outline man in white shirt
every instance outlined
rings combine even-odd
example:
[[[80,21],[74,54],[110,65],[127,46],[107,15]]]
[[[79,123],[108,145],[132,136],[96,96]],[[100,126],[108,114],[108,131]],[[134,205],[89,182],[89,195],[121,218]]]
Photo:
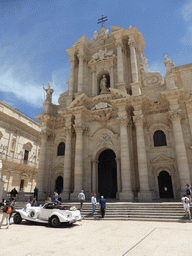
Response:
[[[91,196],[92,209],[92,213],[90,214],[95,215],[96,204],[97,204],[96,194],[93,194],[92,198]]]
[[[85,195],[83,190],[81,190],[80,194],[79,192],[78,198],[80,202],[81,206],[80,204],[80,212],[82,210],[83,202],[85,199]]]
[[[185,212],[185,214],[186,218],[188,213],[189,216],[190,221],[191,219],[190,204],[190,201],[191,203],[190,199],[185,195],[181,198],[181,203],[182,201],[183,205]]]

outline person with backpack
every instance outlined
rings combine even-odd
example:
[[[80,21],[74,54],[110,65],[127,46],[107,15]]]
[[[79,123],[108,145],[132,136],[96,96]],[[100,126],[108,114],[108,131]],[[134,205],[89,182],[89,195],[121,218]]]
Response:
[[[191,200],[186,196],[188,195],[183,195],[182,199],[181,197],[181,203],[182,201],[185,212],[185,216],[186,218],[188,214],[189,217],[189,220],[191,220],[190,204]]]
[[[8,201],[7,201],[5,206],[2,208],[3,214],[0,224],[0,229],[4,220],[5,218],[7,222],[7,226],[6,229],[9,229],[9,216],[11,212],[11,210],[12,210],[10,205]]]

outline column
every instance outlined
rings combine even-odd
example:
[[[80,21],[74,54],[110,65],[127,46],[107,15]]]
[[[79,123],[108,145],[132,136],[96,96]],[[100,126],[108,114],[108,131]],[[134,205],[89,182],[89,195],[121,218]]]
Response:
[[[124,68],[123,61],[122,46],[122,39],[118,37],[116,40],[117,50],[117,64],[118,80],[119,85],[120,83],[124,83]]]
[[[64,171],[63,176],[64,178],[63,183],[64,181],[63,188],[62,199],[67,200],[69,200],[71,180],[71,138],[72,134],[71,127],[65,127],[66,137],[65,151],[64,164]]]
[[[96,68],[94,65],[91,69],[92,75],[92,96],[96,96],[98,93],[97,83],[96,78]]]
[[[130,158],[129,147],[128,134],[127,127],[128,119],[126,118],[122,118],[122,116],[119,120],[120,126],[120,137],[121,161],[121,178],[122,190],[120,194],[120,201],[128,201],[133,200],[133,193],[131,187],[131,183],[130,164]]]
[[[138,194],[138,197],[139,201],[150,201],[152,200],[152,196],[151,193],[149,189],[148,172],[147,161],[146,149],[144,137],[143,122],[143,115],[137,115],[139,116],[134,116],[133,119],[136,126],[136,133],[137,147],[138,167],[139,176],[140,186],[140,190]]]
[[[190,183],[190,178],[189,169],[186,151],[183,135],[182,130],[180,119],[181,118],[180,113],[181,115],[180,110],[176,111],[170,111],[170,116],[172,123],[173,127],[173,131],[175,143],[175,147],[177,160],[178,169],[180,178],[181,188],[181,195],[184,191],[186,190],[184,190],[187,183]]]
[[[75,64],[75,59],[74,55],[72,56],[70,56],[69,59],[71,67],[70,72],[69,89],[68,87],[69,95],[69,96],[73,97],[74,91],[74,72],[75,68],[74,70]]]
[[[3,198],[4,184],[4,183],[2,179],[3,175],[2,176],[2,171],[3,165],[2,164],[2,160],[0,160],[0,198],[1,202]]]
[[[44,177],[45,171],[46,159],[46,155],[47,139],[47,132],[45,131],[41,131],[41,148],[39,161],[39,165],[37,179],[37,185],[39,192],[39,199],[44,199],[47,197],[44,194]]]
[[[79,65],[78,80],[78,92],[81,93],[83,92],[83,77],[84,61],[84,56],[83,49],[80,49],[78,55],[77,55],[79,59]]]
[[[97,187],[98,183],[97,185],[97,172],[98,168],[96,167],[98,167],[98,163],[100,163],[96,160],[92,160],[92,193],[97,193],[97,189],[98,191]]]
[[[132,80],[133,83],[138,82],[138,74],[137,61],[136,54],[135,45],[135,41],[133,36],[131,36],[128,41],[129,48],[130,48],[131,64]]]
[[[8,146],[7,156],[10,156],[11,145],[12,141],[13,135],[12,131],[10,131],[9,139]]]
[[[110,87],[113,88],[115,87],[114,80],[114,65],[112,64],[110,68]]]
[[[119,195],[121,191],[121,174],[120,163],[120,159],[119,158],[115,158],[117,167],[117,199],[119,199]]]
[[[74,191],[70,198],[73,200],[77,200],[77,196],[81,189],[82,191],[83,187],[83,135],[84,127],[83,127],[79,125],[74,125],[74,126],[76,133],[76,142],[75,155],[75,159],[74,176]]]
[[[16,143],[14,152],[14,156],[12,157],[16,158],[17,151],[19,138],[20,136],[20,132],[17,132],[16,137]]]

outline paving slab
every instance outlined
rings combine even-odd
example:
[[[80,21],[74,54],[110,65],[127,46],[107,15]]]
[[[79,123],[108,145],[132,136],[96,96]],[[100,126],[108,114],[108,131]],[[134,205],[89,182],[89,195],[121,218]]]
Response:
[[[19,225],[12,224],[8,230],[5,229],[6,226],[2,226],[0,230],[0,256],[7,256],[16,255],[21,256],[34,256],[38,255],[43,256],[52,255],[61,256],[77,256],[81,255],[86,256],[128,256],[132,255],[147,256],[177,256],[192,255],[192,234],[191,236],[192,223],[175,223],[131,221],[105,221],[105,219],[98,220],[83,220],[83,221],[68,227],[62,226],[58,228],[53,228],[48,225],[43,224],[32,224],[24,221]]]

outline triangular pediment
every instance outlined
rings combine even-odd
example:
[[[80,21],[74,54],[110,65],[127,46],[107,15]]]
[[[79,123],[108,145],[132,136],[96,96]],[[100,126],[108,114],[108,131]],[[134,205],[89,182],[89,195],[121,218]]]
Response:
[[[81,94],[67,106],[67,109],[72,109],[70,108],[85,106],[87,102],[88,104],[90,100],[89,97],[85,96],[87,95],[83,93]]]
[[[124,30],[124,28],[123,27],[111,26],[110,27],[112,31],[112,32],[121,31],[119,30]]]
[[[78,46],[76,45],[83,43],[88,43],[88,40],[86,36],[84,35],[74,43],[74,46]]]
[[[53,167],[53,170],[59,169],[63,169],[64,168],[64,164],[61,163],[56,165]]]
[[[167,162],[171,163],[169,162],[174,162],[176,161],[172,158],[170,158],[162,154],[160,155],[151,161],[150,161],[153,165],[155,163],[159,163],[166,162],[167,164]]]

